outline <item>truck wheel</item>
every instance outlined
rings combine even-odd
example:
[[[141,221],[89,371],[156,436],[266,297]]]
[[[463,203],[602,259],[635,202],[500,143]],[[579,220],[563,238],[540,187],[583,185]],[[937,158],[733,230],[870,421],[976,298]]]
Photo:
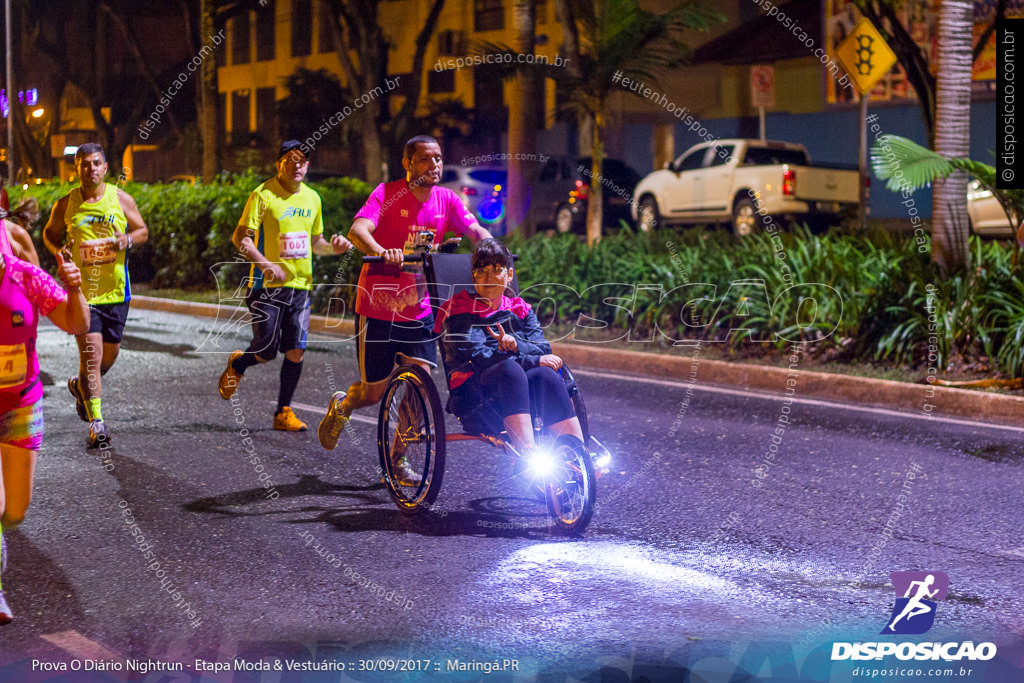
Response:
[[[649,232],[655,229],[659,224],[661,218],[658,209],[656,200],[650,196],[646,196],[641,199],[638,212],[637,227],[640,232]]]
[[[740,198],[734,205],[733,209],[732,230],[735,235],[740,236],[746,236],[760,230],[762,226],[760,217],[755,206],[754,202],[747,198]]]
[[[555,217],[555,226],[558,233],[567,233],[573,231],[574,216],[569,206],[563,204],[558,207]]]

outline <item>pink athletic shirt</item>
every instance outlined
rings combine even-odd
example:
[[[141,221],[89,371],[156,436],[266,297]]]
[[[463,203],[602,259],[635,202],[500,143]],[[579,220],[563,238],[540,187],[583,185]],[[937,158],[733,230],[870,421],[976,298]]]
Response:
[[[5,253],[4,260],[6,265],[0,283],[0,394],[8,395],[24,393],[24,403],[37,401],[43,397],[43,385],[38,381],[39,365],[36,350],[37,326],[39,317],[48,315],[61,303],[67,300],[67,294],[49,274],[37,267]]]
[[[418,247],[442,243],[445,232],[451,231],[460,236],[477,223],[456,193],[449,189],[437,186],[432,187],[430,196],[425,203],[419,202],[408,187],[407,180],[399,180],[377,186],[355,217],[370,220],[376,227],[372,237],[385,249],[402,248],[405,254],[415,253]],[[380,263],[364,264],[359,279],[355,312],[366,317],[384,320],[418,320],[431,314],[421,264],[404,264],[401,268]],[[433,236],[422,234],[429,231]]]

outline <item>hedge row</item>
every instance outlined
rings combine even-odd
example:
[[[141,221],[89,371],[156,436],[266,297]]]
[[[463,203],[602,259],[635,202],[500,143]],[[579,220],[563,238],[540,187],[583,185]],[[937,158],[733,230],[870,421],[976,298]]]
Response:
[[[1004,373],[1017,376],[1024,361],[1024,284],[1010,248],[1000,243],[971,240],[973,271],[942,279],[910,236],[888,232],[814,235],[804,229],[739,239],[723,231],[697,229],[637,234],[625,226],[589,248],[573,235],[509,237],[510,247],[519,254],[520,285],[545,319],[575,326],[577,340],[606,340],[612,338],[652,340],[667,346],[683,339],[721,342],[735,348],[768,343],[781,347],[792,341],[817,341],[817,349],[837,347],[844,358],[943,368],[952,362],[987,357]],[[160,287],[211,289],[236,286],[243,271],[230,238],[249,193],[263,178],[250,174],[225,177],[213,184],[127,185],[150,228],[150,241],[132,252],[133,277]],[[345,230],[372,188],[361,181],[346,178],[313,185],[322,195],[327,233]],[[316,272],[321,283],[354,284],[362,260],[350,256],[317,260]],[[71,187],[54,183],[30,187],[44,212],[34,230],[38,243],[50,206]],[[318,288],[318,306],[331,295],[330,288]]]
[[[153,286],[191,289],[211,289],[237,279],[243,270],[238,265],[220,265],[236,263],[237,252],[231,242],[232,233],[240,218],[250,192],[266,178],[250,174],[226,175],[209,185],[180,183],[162,184],[127,183],[123,188],[135,198],[149,229],[149,240],[132,251],[130,265],[133,282],[150,282]],[[360,180],[348,178],[334,178],[310,185],[319,192],[323,201],[325,229],[329,234],[348,229],[354,215],[373,188]],[[38,244],[42,244],[42,231],[53,205],[74,186],[54,182],[31,186],[24,192],[37,198],[42,212],[33,232]],[[347,259],[343,278],[350,279],[359,259]],[[324,280],[333,279],[334,268],[318,268]],[[40,256],[51,266],[52,259],[40,249]]]

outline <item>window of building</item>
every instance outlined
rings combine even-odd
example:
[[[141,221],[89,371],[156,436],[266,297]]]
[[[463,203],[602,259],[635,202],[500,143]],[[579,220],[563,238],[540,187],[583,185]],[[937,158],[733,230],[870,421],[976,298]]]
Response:
[[[442,31],[438,33],[438,52],[439,56],[460,56],[462,53],[462,31]]]
[[[217,118],[217,140],[222,141],[226,139],[226,119],[228,114],[227,111],[227,100],[226,93],[220,92],[222,93],[218,93],[218,109],[219,115]]]
[[[312,0],[292,0],[291,33],[292,56],[306,56],[311,54],[312,50]]]
[[[432,69],[428,73],[428,92],[432,94],[437,93],[451,93],[455,91],[455,69],[446,69],[439,72]]]
[[[317,0],[317,17],[318,51],[322,53],[334,52],[334,47],[332,35],[332,29],[333,17],[326,0]]]
[[[274,87],[256,89],[256,105],[257,129],[264,138],[270,140],[277,139],[276,110],[275,88]]]
[[[489,132],[506,130],[508,121],[508,112],[504,100],[504,93],[503,82],[498,71],[484,67],[479,66],[473,69],[474,93],[475,123],[478,128]],[[496,140],[498,136],[492,135]]]
[[[502,0],[474,0],[474,31],[504,30],[504,9]]]
[[[246,64],[250,62],[250,20],[248,12],[244,12],[231,19],[232,60],[232,64]]]
[[[248,143],[250,128],[250,91],[247,89],[232,92],[231,109],[232,144],[237,145],[244,145]]]
[[[265,0],[266,4],[262,4],[257,12],[256,28],[257,32],[257,61],[266,61],[275,59],[275,15],[274,0]]]

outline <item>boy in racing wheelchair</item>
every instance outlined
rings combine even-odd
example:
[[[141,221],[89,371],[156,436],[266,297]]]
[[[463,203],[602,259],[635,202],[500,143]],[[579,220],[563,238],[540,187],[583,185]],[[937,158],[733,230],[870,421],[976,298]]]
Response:
[[[583,433],[566,385],[559,371],[563,361],[551,349],[529,304],[519,297],[506,296],[513,277],[513,259],[507,248],[495,239],[484,239],[477,244],[472,257],[472,277],[475,291],[462,291],[444,303],[437,317],[435,332],[440,332],[450,394],[449,409],[461,419],[465,432],[495,435],[505,428],[514,447],[522,453],[535,449],[531,402],[551,436],[571,435],[583,442]]]

